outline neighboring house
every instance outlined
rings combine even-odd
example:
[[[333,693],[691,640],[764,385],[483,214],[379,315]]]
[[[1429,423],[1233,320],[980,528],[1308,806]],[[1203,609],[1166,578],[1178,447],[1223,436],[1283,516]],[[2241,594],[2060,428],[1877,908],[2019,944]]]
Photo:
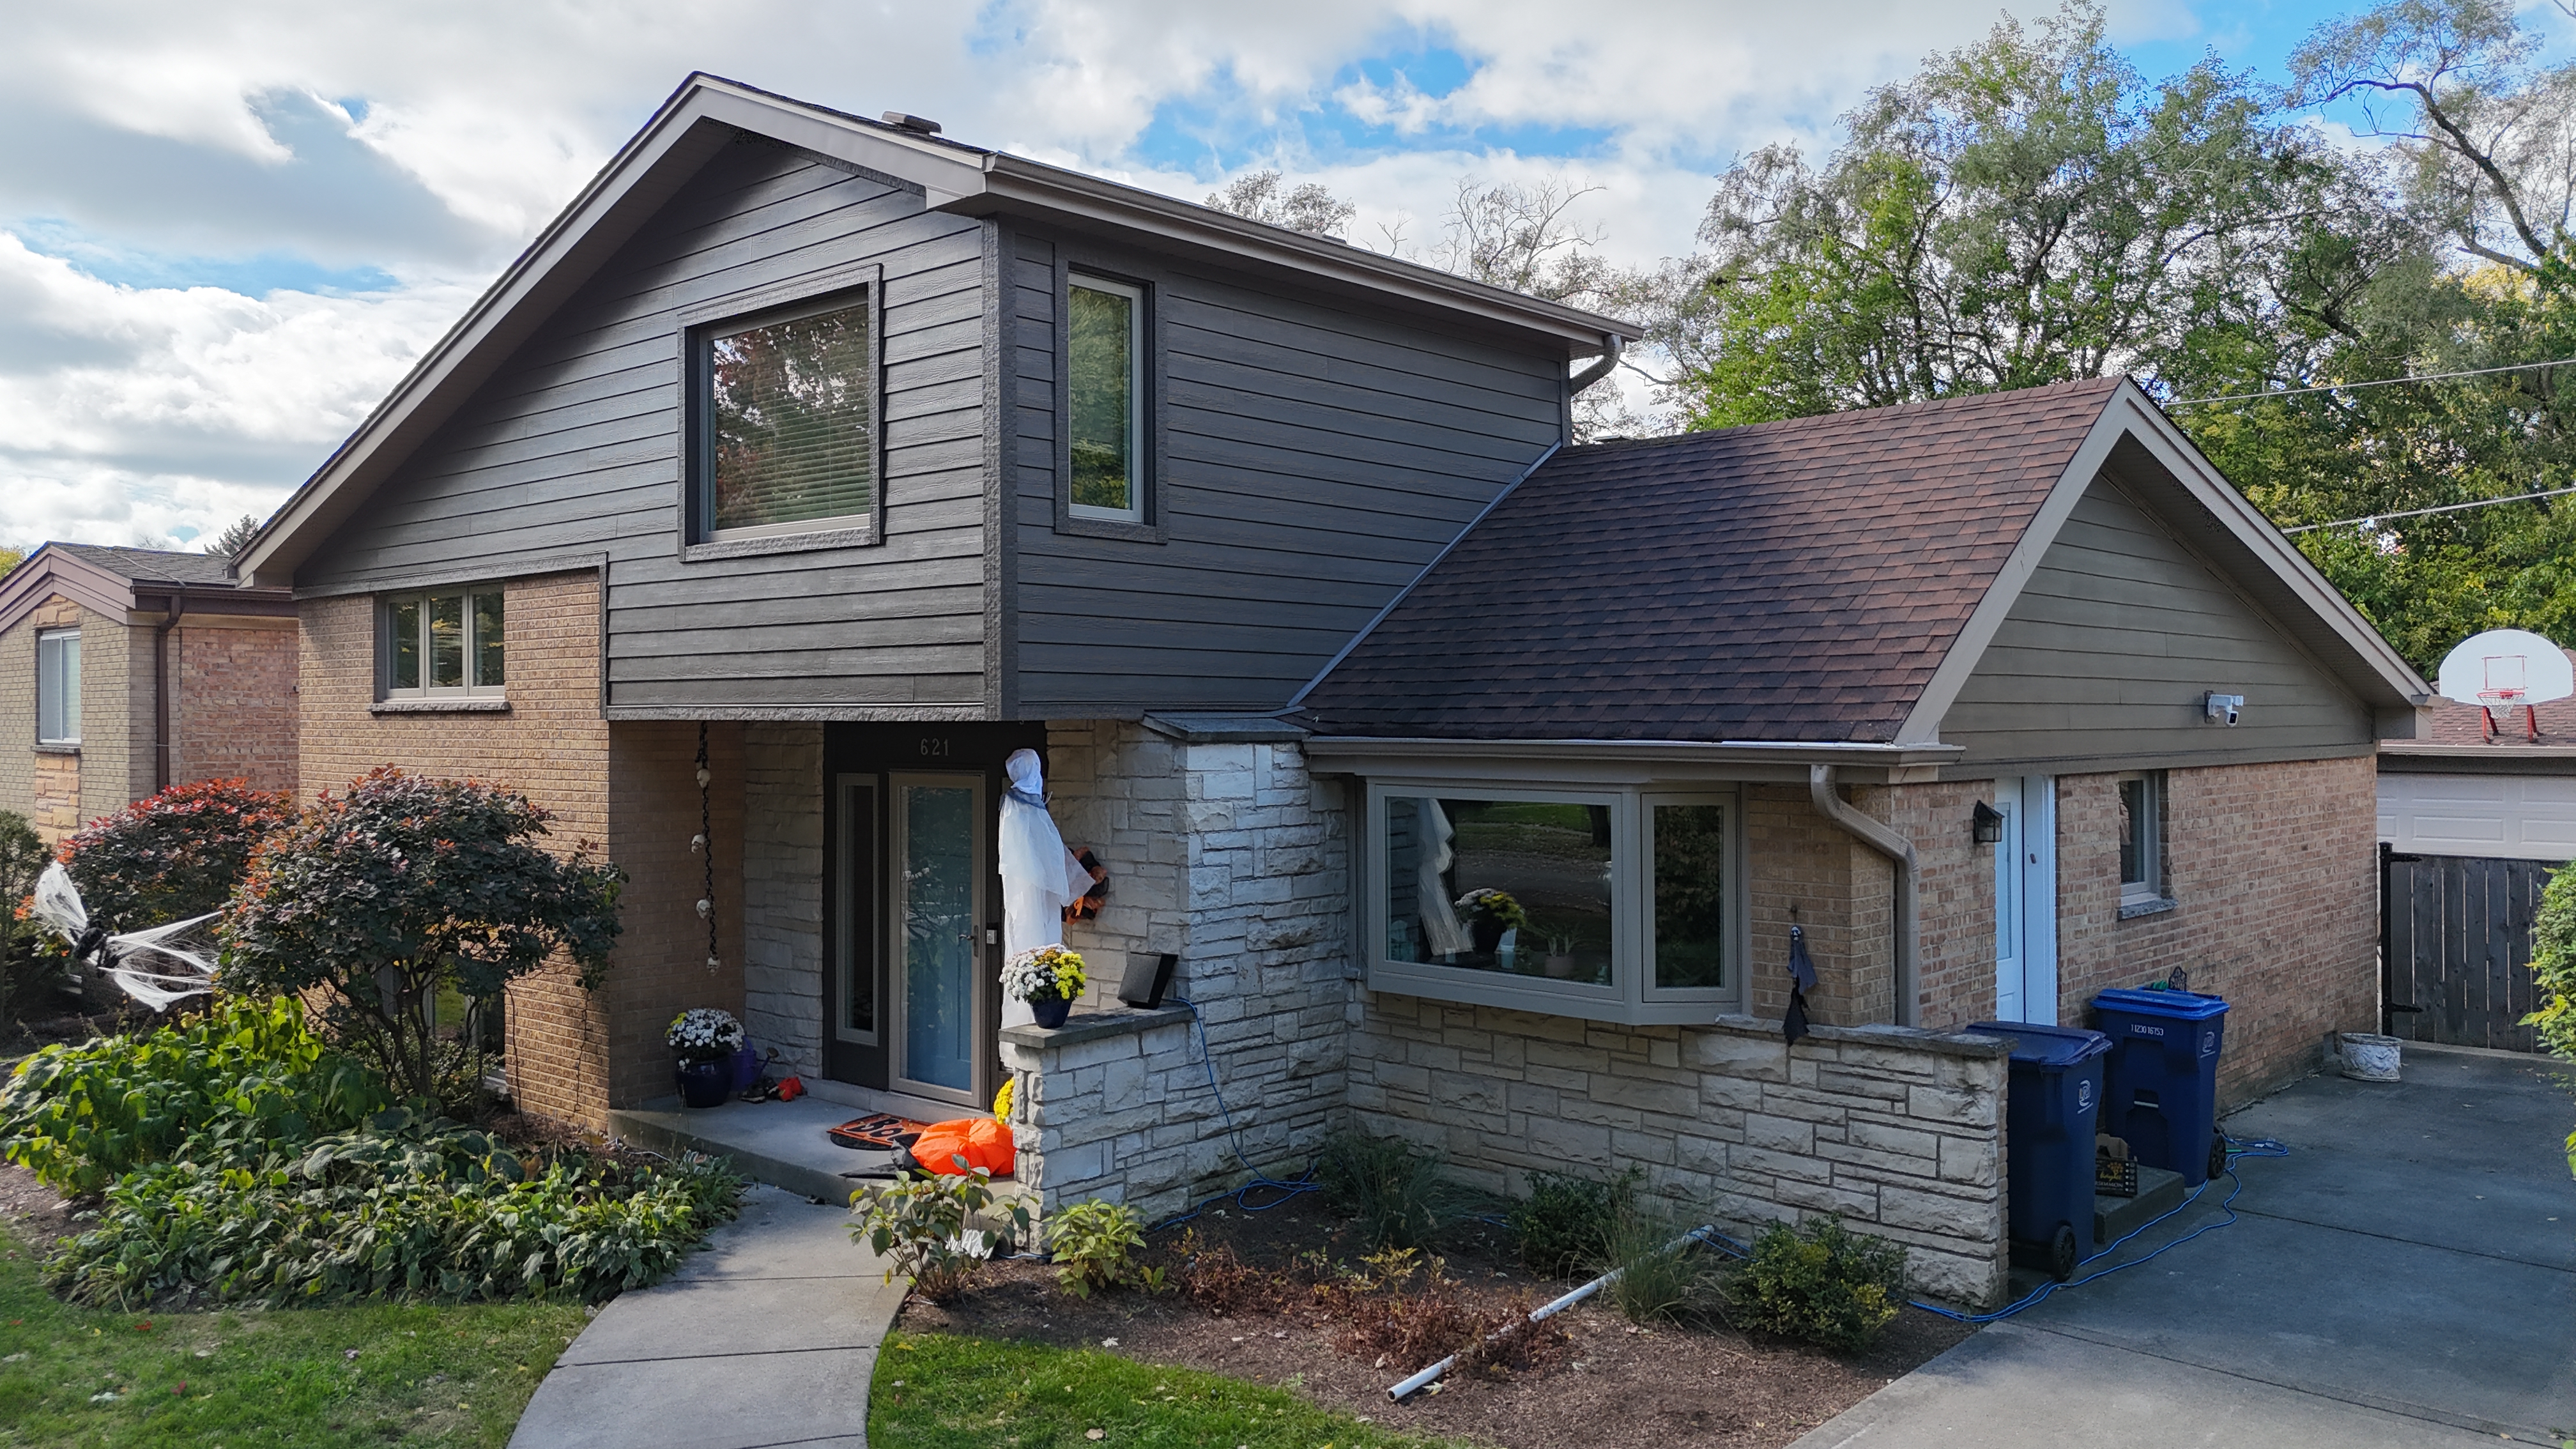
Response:
[[[0,580],[0,725],[14,740],[0,751],[0,809],[25,815],[49,844],[85,823],[172,784],[212,778],[244,778],[257,788],[291,790],[297,783],[295,603],[286,588],[236,588],[221,557],[157,550],[47,542]]]
[[[2388,865],[2385,885],[2388,1031],[2410,1039],[2520,1051],[2539,1050],[2535,1031],[2520,1020],[2538,1006],[2530,965],[2532,928],[2545,880],[2556,867],[2576,857],[2576,698],[2502,712],[2491,737],[2481,707],[2436,697],[2429,707],[2426,737],[2387,744],[2377,762],[2378,833]]]
[[[2093,989],[2190,973],[2235,1001],[2227,1082],[2248,1091],[2312,1062],[2321,1033],[2373,1020],[2369,774],[2378,738],[2411,735],[2424,685],[2132,387],[2110,381],[1647,443],[1568,448],[1571,399],[1636,332],[1621,323],[1127,187],[694,77],[241,554],[244,576],[301,600],[305,786],[336,786],[378,763],[512,781],[633,873],[615,970],[597,998],[552,975],[513,990],[508,1071],[526,1108],[595,1123],[670,1091],[662,1026],[684,1006],[729,1006],[825,1098],[931,1116],[971,1113],[1014,1080],[1022,1182],[1044,1206],[1100,1194],[1161,1211],[1242,1176],[1189,1019],[1195,1010],[1252,1163],[1284,1169],[1341,1125],[1422,1138],[1495,1187],[1534,1167],[1629,1162],[1736,1221],[1831,1207],[1909,1244],[1931,1290],[1977,1300],[2001,1287],[2001,1046],[1945,1029],[1994,1014],[2074,1020]],[[1177,953],[1184,1008],[1091,1011],[1060,1031],[1000,1026],[993,828],[1005,755],[1041,751],[1056,819],[1110,871],[1106,907],[1066,933],[1111,982],[1126,953]],[[1794,920],[1820,968],[1808,1040],[1782,1047],[1783,957]],[[1451,896],[1508,888],[1538,917],[1504,941]],[[2246,697],[2235,728],[2204,717],[2209,692]]]

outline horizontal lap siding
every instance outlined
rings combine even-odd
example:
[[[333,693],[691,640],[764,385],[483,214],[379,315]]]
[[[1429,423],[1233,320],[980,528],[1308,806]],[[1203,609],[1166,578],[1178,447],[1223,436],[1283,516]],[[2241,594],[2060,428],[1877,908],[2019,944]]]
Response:
[[[1027,234],[1017,239],[1010,277],[1017,346],[1005,393],[1017,403],[1006,446],[1014,480],[1018,605],[1017,697],[1026,715],[1191,707],[1277,708],[1512,480],[1560,436],[1562,360],[1208,273],[1135,267],[1152,279],[1164,357],[1161,472],[1153,494],[1163,543],[1059,534],[1054,526],[1059,453],[1053,242]]]
[[[302,573],[305,587],[383,584],[470,569],[500,578],[573,552],[608,558],[608,702],[625,707],[818,709],[979,703],[983,696],[985,561],[982,247],[977,223],[925,212],[920,197],[762,143],[729,147],[650,221]],[[886,541],[879,546],[692,562],[677,559],[682,407],[678,337],[681,313],[743,297],[754,307],[792,298],[796,283],[867,261],[885,267]]]
[[[2160,758],[2254,751],[2342,750],[2369,743],[2373,731],[2362,707],[2126,497],[2098,481],[2076,507],[1943,721],[1941,738],[1968,750],[1965,763]],[[2231,729],[2204,721],[2203,696],[2212,691],[2246,696],[2241,723]]]

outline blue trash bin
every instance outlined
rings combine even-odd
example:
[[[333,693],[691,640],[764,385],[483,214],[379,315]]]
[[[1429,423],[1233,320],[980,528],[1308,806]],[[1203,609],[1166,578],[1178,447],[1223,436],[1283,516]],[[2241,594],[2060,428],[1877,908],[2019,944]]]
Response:
[[[2215,1129],[2216,1080],[2228,1003],[2218,996],[2183,991],[2116,989],[2103,992],[2091,1002],[2099,1027],[2114,1043],[2108,1066],[2102,1130],[2127,1140],[2136,1161],[2181,1173],[2189,1190],[2226,1171],[2225,1148]]]
[[[2009,1067],[2007,1182],[2010,1237],[2042,1252],[2053,1276],[2064,1282],[2093,1251],[2096,1114],[2103,1094],[2103,1061],[2112,1042],[2098,1031],[2023,1023],[1987,1022],[1970,1025],[1968,1031],[2014,1038]]]

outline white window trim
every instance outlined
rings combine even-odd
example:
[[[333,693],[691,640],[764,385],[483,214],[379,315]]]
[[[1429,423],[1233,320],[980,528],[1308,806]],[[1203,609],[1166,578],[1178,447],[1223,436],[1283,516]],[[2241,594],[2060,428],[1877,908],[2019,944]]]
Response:
[[[1111,509],[1071,501],[1071,479],[1069,473],[1065,484],[1068,513],[1072,517],[1112,522],[1145,523],[1149,451],[1145,432],[1147,384],[1150,374],[1147,355],[1146,296],[1142,287],[1077,271],[1068,273],[1066,309],[1067,354],[1070,358],[1070,290],[1077,288],[1125,297],[1130,301],[1128,421],[1130,507]],[[1063,423],[1069,441],[1072,416],[1071,371],[1068,363],[1066,412]]]
[[[1442,1000],[1625,1024],[1685,1024],[1705,1022],[1743,1003],[1750,958],[1740,792],[1729,788],[1625,786],[1587,789],[1546,785],[1390,777],[1369,779],[1355,878],[1368,989]],[[1567,982],[1427,963],[1390,961],[1384,949],[1388,934],[1386,891],[1375,856],[1384,849],[1387,798],[1427,795],[1440,798],[1608,805],[1612,814],[1612,981],[1607,985]],[[1728,985],[1716,988],[1659,988],[1652,985],[1649,807],[1654,804],[1719,804],[1727,807]]]
[[[77,648],[81,635],[79,627],[40,629],[36,634],[37,672],[36,708],[37,744],[50,747],[76,748],[82,743],[79,671],[75,669],[67,692],[68,714],[72,730],[66,735],[47,735],[43,729],[46,692],[44,674],[45,645],[50,642],[68,641]]]
[[[506,631],[508,613],[507,590],[498,584],[424,590],[379,596],[377,600],[380,697],[384,701],[506,700],[506,676],[509,669]],[[427,632],[430,597],[460,595],[465,599],[465,671],[468,682],[458,686],[429,685],[430,661]],[[484,686],[471,682],[477,656],[475,597],[496,594],[504,596],[504,683]],[[423,685],[411,688],[396,688],[393,683],[394,639],[394,609],[404,602],[418,603],[423,632],[419,644]]]
[[[2120,903],[2122,907],[2164,904],[2167,900],[2164,865],[2166,809],[2164,781],[2160,772],[2124,772],[2116,777],[2114,788],[2131,781],[2142,781],[2145,787],[2141,792],[2147,815],[2140,854],[2143,880],[2133,882],[2124,879],[2120,883]]]

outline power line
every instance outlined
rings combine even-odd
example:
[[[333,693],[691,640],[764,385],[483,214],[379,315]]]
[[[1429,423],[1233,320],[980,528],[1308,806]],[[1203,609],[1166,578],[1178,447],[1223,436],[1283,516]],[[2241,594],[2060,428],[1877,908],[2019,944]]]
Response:
[[[2368,524],[2387,520],[2446,513],[2516,502],[2535,500],[2576,493],[2576,486],[2485,500],[2396,512],[2378,514],[2282,529],[2285,536],[2353,524]]]
[[[2405,376],[2396,378],[2170,401],[2162,405],[2168,409],[2217,403],[2287,397],[2408,383],[2455,379],[2564,366],[2576,365],[2576,358],[2554,361],[2530,363],[2434,374]]]

